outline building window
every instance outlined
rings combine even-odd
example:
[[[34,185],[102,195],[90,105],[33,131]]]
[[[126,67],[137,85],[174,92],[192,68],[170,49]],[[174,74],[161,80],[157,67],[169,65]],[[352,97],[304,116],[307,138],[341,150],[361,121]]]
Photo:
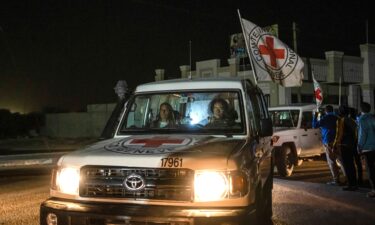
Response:
[[[310,103],[314,102],[315,99],[314,99],[312,94],[301,94],[301,102],[304,103]]]
[[[298,94],[292,94],[291,97],[291,103],[298,103]]]

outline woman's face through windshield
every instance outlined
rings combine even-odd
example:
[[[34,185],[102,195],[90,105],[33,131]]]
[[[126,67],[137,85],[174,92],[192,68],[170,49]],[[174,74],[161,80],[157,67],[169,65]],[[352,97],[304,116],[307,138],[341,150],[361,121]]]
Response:
[[[166,105],[161,105],[160,108],[160,120],[163,121],[167,121],[170,116],[171,113],[169,109]]]
[[[222,119],[224,115],[224,107],[222,103],[218,102],[216,103],[215,103],[213,107],[213,111],[214,115],[213,116],[217,119]]]

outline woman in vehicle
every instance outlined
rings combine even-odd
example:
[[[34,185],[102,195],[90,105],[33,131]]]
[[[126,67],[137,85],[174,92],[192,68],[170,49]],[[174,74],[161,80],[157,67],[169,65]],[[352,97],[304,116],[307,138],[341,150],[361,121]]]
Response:
[[[208,117],[208,122],[206,126],[211,127],[209,126],[220,127],[232,126],[234,123],[235,117],[234,119],[233,113],[231,113],[229,105],[226,100],[225,100],[221,98],[215,98],[210,102],[209,106],[209,110],[211,114],[212,115]]]
[[[153,128],[175,128],[176,126],[176,120],[174,115],[174,111],[172,107],[169,103],[165,102],[161,104],[159,109],[159,113],[156,120],[154,121],[153,122],[151,126]]]

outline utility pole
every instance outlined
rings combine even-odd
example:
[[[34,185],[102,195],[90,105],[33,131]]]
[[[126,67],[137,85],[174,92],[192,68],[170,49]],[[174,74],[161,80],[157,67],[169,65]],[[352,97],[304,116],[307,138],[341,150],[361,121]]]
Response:
[[[369,42],[369,35],[368,32],[369,34],[368,27],[368,20],[366,20],[366,44],[370,43]]]
[[[296,22],[293,22],[293,27],[292,25],[293,33],[293,47],[296,54],[297,52],[297,26]],[[297,96],[299,104],[301,101],[302,103],[301,94],[301,87],[298,87],[297,89],[298,93]]]
[[[297,30],[296,26],[297,26],[295,22],[293,22],[293,45],[295,53],[297,53]]]
[[[192,79],[192,73],[191,75],[192,65],[192,42],[193,41],[189,40],[189,63],[190,67],[189,74],[189,79]]]

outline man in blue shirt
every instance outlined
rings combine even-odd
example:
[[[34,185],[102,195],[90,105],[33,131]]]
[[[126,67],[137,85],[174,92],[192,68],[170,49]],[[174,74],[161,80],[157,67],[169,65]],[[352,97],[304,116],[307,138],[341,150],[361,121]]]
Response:
[[[336,124],[338,117],[334,114],[332,105],[328,105],[325,107],[325,111],[326,115],[322,116],[320,120],[317,119],[317,113],[315,113],[313,118],[312,125],[315,128],[320,128],[322,136],[322,142],[324,146],[326,154],[327,162],[331,172],[333,179],[332,181],[327,183],[333,185],[340,185],[340,178],[339,180],[340,172],[340,166],[342,165],[341,154],[333,148],[333,144],[335,139],[336,131]]]

